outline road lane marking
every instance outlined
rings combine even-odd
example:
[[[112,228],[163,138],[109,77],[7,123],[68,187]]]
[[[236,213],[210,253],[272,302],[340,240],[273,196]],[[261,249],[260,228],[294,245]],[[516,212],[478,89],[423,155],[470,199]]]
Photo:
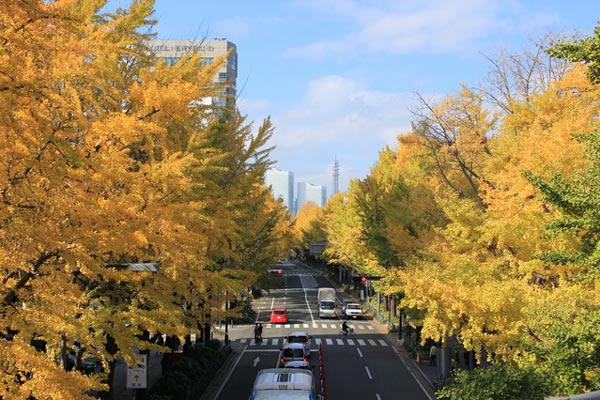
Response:
[[[375,346],[377,345],[375,341],[376,340],[371,339],[367,339],[367,341],[368,341],[370,345]]]
[[[366,344],[364,340],[362,339],[357,339],[357,343],[358,342],[360,346],[364,346]]]
[[[413,370],[408,364],[403,355],[401,355],[399,351],[393,346],[391,346],[394,351],[399,358],[405,366],[406,368],[413,377],[417,383],[421,388],[424,394],[431,400],[435,400],[424,386],[421,381],[416,375],[413,371]],[[423,372],[419,367],[418,371],[419,370],[422,376],[422,379],[427,379]]]
[[[363,355],[359,348],[356,348],[358,353],[361,358],[363,358]]]
[[[301,279],[301,283],[303,287],[305,302],[309,312],[311,320],[314,324],[314,320],[315,320],[308,300],[308,295],[307,291],[302,282],[302,280]]]
[[[340,345],[344,345],[343,339],[336,339],[337,344]]]
[[[246,345],[242,351],[241,351],[234,364],[225,378],[223,385],[220,386],[214,398],[218,398],[222,390],[225,386],[231,376],[233,372],[236,368],[240,360],[244,354],[247,350],[247,346]]]
[[[370,380],[372,380],[373,379],[368,367],[366,366],[365,365],[365,369]]]
[[[354,340],[350,339],[347,339],[348,344],[353,346],[355,345]]]
[[[278,349],[247,349],[243,351],[248,353],[255,352],[280,352],[280,350]]]
[[[388,346],[387,342],[385,340],[381,339],[380,338],[379,343],[382,345],[380,346],[386,347]]]

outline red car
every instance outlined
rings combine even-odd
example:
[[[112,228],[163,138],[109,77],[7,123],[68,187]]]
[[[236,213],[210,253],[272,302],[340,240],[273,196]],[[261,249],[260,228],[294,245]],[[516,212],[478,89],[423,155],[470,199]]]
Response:
[[[275,308],[271,311],[270,322],[274,324],[279,323],[288,323],[288,319],[287,310],[284,308]]]

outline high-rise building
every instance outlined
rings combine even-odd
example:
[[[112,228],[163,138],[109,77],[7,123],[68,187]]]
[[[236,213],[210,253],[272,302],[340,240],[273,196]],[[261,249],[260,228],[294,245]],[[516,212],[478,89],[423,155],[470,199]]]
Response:
[[[311,201],[320,206],[325,206],[327,199],[327,191],[325,186],[311,184],[311,183],[302,182],[298,182],[297,185],[296,202],[296,206],[295,210],[296,212],[302,208],[306,202]]]
[[[270,186],[274,197],[277,199],[281,199],[283,203],[288,209],[290,213],[294,213],[294,177],[293,172],[281,170],[276,168],[272,168],[266,171],[265,180],[266,184]]]
[[[213,79],[213,82],[218,85],[223,85],[219,95],[213,97],[210,101],[214,106],[235,108],[237,75],[237,46],[224,38],[220,38],[212,40],[202,40],[198,41],[182,40],[157,40],[151,41],[150,46],[151,50],[168,65],[173,65],[185,55],[191,52],[199,52],[201,59],[201,63],[206,64],[213,63],[217,57],[224,56],[230,51],[225,62]],[[201,101],[206,102],[206,98]]]
[[[334,157],[333,170],[333,176],[332,195],[336,195],[338,193],[339,189],[339,162],[336,157],[335,159]]]

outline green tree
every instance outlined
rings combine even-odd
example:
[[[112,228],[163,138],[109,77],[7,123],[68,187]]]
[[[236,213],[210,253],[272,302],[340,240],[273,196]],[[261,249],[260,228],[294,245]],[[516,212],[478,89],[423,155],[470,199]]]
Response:
[[[573,41],[565,40],[556,41],[546,49],[549,55],[557,58],[575,62],[582,62],[586,64],[589,69],[588,75],[591,82],[596,84],[600,82],[600,25],[594,29],[594,35],[589,37]]]
[[[465,371],[459,372],[449,385],[436,392],[436,397],[440,399],[449,400],[494,400],[498,399],[509,400],[520,400],[524,399],[539,400],[544,399],[547,392],[546,377],[533,370],[521,369],[500,363],[484,368],[477,368],[472,371]]]

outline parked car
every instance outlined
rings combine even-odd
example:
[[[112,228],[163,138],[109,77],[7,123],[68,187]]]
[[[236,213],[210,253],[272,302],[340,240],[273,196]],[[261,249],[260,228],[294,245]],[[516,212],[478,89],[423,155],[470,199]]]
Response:
[[[287,310],[284,308],[275,308],[271,311],[270,322],[274,324],[281,323],[288,323],[288,317]]]
[[[287,362],[294,361],[308,361],[310,355],[308,351],[302,343],[292,343],[283,346],[281,350],[279,361],[279,365],[283,365]]]
[[[289,333],[285,338],[283,342],[284,346],[292,343],[298,343],[302,344],[305,348],[308,354],[310,355],[311,337],[305,332],[299,331]]]

